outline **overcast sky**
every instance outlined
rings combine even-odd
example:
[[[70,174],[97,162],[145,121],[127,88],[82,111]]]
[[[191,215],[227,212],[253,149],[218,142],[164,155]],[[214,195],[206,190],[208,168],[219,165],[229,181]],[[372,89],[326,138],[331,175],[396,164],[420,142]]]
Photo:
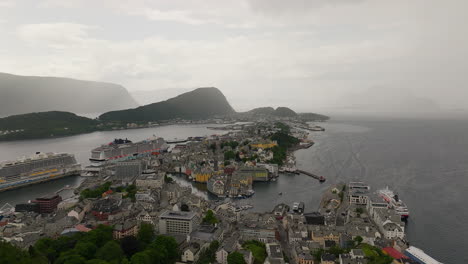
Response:
[[[332,108],[358,108],[372,101],[379,105],[394,101],[399,102],[388,107],[417,103],[404,109],[435,109],[454,110],[467,108],[468,42],[468,1],[464,0],[268,0],[205,1],[185,0],[148,1],[140,0],[52,0],[42,1],[0,0],[0,71],[14,74],[56,76],[121,83],[130,91],[165,89],[186,89],[207,86],[216,86],[222,90],[236,109],[241,110],[257,105],[287,105],[299,111]]]

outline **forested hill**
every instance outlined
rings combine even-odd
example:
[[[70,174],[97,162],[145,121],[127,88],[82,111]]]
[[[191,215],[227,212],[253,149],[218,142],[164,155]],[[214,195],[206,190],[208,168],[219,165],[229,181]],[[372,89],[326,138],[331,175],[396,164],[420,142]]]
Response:
[[[286,117],[295,117],[303,120],[304,121],[325,121],[329,119],[329,117],[324,115],[313,113],[297,113],[291,109],[287,107],[279,107],[275,109],[272,107],[259,107],[244,113],[240,113],[241,115],[254,116]]]
[[[155,103],[143,106],[137,108],[110,112],[104,114],[99,117],[100,120],[125,121],[131,122],[140,121],[154,121],[167,120],[179,118],[184,119],[203,119],[218,116],[222,116],[236,113],[223,94],[219,89],[212,87],[209,88],[199,88],[162,102]]]
[[[54,137],[73,135],[90,132],[94,131],[98,129],[99,122],[95,120],[84,117],[78,116],[75,114],[67,112],[52,111],[48,112],[34,113],[10,116],[5,118],[0,118],[0,140],[30,139]]]
[[[136,107],[137,103],[130,95],[126,89],[120,85],[109,83],[78,80],[66,78],[50,77],[24,76],[0,73],[0,117],[4,116],[34,112],[55,111],[64,111],[78,113],[102,113],[108,111]]]

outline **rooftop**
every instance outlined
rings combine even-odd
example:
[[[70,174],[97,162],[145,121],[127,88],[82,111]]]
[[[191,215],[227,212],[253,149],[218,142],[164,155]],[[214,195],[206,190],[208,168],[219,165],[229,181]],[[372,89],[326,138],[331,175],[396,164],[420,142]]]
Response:
[[[192,219],[197,215],[193,212],[173,211],[166,211],[160,215],[160,218],[173,219],[186,220],[190,220]]]

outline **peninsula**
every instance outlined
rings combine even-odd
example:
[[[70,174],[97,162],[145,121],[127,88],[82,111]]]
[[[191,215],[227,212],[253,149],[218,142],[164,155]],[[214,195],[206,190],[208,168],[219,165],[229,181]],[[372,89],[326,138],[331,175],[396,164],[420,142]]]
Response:
[[[258,118],[259,114],[271,119],[286,117],[305,121],[326,121],[328,117],[316,114],[298,114],[286,107],[279,107],[271,112],[265,114],[261,111],[255,109],[246,113],[237,113],[231,106],[224,95],[218,88],[199,88],[168,100],[131,109],[107,112],[95,119],[83,117],[69,112],[55,111],[24,114],[0,118],[0,141],[49,138],[67,136],[98,131],[130,129],[151,127],[168,124],[183,123],[233,123],[237,121],[252,121]]]

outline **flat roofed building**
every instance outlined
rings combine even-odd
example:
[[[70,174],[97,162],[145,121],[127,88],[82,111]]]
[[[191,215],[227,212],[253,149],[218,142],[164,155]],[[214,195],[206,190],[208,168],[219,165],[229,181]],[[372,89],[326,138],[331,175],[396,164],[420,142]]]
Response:
[[[171,211],[166,211],[159,216],[159,232],[162,234],[189,234],[196,229],[199,223],[199,219],[198,215],[193,212]]]
[[[50,213],[54,212],[57,208],[57,206],[62,200],[61,196],[60,196],[56,194],[52,194],[54,195],[45,196],[32,201],[32,203],[35,203],[39,205],[39,213],[43,214],[44,213]]]

